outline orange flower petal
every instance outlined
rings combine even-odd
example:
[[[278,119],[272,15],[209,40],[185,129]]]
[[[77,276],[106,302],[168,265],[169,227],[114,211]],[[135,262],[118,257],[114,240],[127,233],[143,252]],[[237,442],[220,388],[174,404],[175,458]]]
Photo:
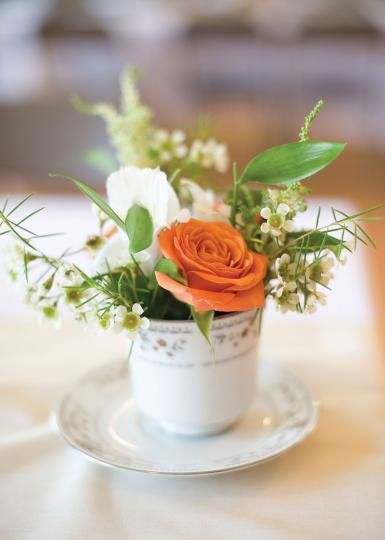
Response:
[[[167,258],[172,260],[182,271],[187,281],[187,285],[182,284],[160,272],[156,272],[156,278],[159,285],[173,294],[180,300],[194,306],[199,311],[213,310],[226,312],[235,311],[242,311],[264,306],[264,291],[263,282],[268,266],[268,260],[265,256],[249,251],[244,239],[239,231],[229,224],[222,222],[205,222],[193,219],[185,223],[175,224],[168,229],[162,230],[159,234],[159,241],[162,253]]]

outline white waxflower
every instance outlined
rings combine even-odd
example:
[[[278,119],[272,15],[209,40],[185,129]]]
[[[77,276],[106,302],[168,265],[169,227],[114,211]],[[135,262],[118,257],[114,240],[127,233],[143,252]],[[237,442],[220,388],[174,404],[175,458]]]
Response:
[[[160,163],[166,163],[170,161],[174,158],[182,159],[187,156],[188,149],[185,143],[186,136],[184,132],[180,130],[176,130],[169,132],[163,129],[159,129],[154,132],[151,143],[151,150],[156,151]]]
[[[36,259],[36,256],[29,252],[25,250],[24,245],[20,242],[16,241],[8,244],[5,250],[5,264],[8,274],[12,281],[16,281],[25,275],[25,265],[31,262]]]
[[[291,277],[295,272],[295,264],[291,262],[289,254],[285,253],[276,260],[276,271],[279,279],[283,281],[290,281]]]
[[[76,287],[82,284],[83,280],[79,272],[74,266],[70,265],[64,265],[57,270],[56,279],[56,284],[60,287],[68,287],[72,286]]]
[[[306,312],[312,314],[316,312],[317,308],[317,303],[318,303],[324,306],[327,302],[326,296],[324,293],[314,290],[313,291],[307,298],[306,301]]]
[[[124,332],[128,334],[129,339],[134,340],[136,337],[138,330],[141,329],[145,330],[149,328],[150,322],[148,318],[140,316],[143,314],[143,309],[139,303],[135,303],[132,307],[132,311],[128,311],[126,307],[122,306],[119,306],[113,309],[114,322],[115,324],[114,329],[118,332]]]
[[[312,263],[308,265],[305,271],[305,275],[308,280],[325,286],[329,286],[328,285],[331,279],[333,279],[334,275],[330,270],[334,265],[334,261],[332,257],[324,257],[320,259],[315,259]]]
[[[278,287],[275,293],[275,298],[277,303],[277,307],[282,313],[286,313],[289,311],[296,311],[297,306],[299,302],[299,296],[297,292],[297,284],[293,281],[283,285],[283,284]]]
[[[87,310],[84,314],[86,316],[84,321],[87,325],[96,330],[97,334],[110,330],[114,324],[113,315],[110,310],[106,310],[100,309],[100,306],[96,305]]]
[[[61,322],[59,314],[58,306],[56,300],[51,298],[44,298],[39,300],[38,304],[35,305],[36,309],[38,310],[40,314],[39,323],[44,326],[48,323],[56,328],[60,327]]]
[[[84,280],[78,270],[74,267],[70,265],[63,265],[57,272],[55,280],[55,285],[59,290],[66,305],[77,312],[76,307],[92,295],[89,289],[83,290],[81,286]]]
[[[25,303],[30,305],[33,307],[37,307],[39,303],[40,300],[45,297],[45,291],[43,291],[41,287],[39,287],[36,285],[29,285],[27,287],[25,295],[24,300]]]
[[[261,226],[261,231],[266,234],[270,233],[274,236],[277,237],[281,236],[282,232],[290,232],[294,229],[294,225],[293,221],[286,219],[286,215],[290,212],[290,207],[284,203],[280,203],[277,207],[275,211],[273,211],[268,207],[263,207],[260,213],[261,217],[267,220]]]
[[[191,146],[189,156],[189,160],[200,165],[205,168],[214,168],[219,172],[223,173],[227,171],[229,163],[228,151],[226,145],[218,143],[215,139],[211,138],[206,141],[198,140],[200,139],[194,140]]]

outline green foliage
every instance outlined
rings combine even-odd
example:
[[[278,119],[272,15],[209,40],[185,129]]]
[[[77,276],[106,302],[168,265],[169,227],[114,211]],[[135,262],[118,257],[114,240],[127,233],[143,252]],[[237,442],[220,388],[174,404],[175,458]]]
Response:
[[[154,231],[152,217],[147,209],[137,204],[135,204],[128,210],[125,221],[125,227],[129,241],[129,251],[134,254],[148,248],[152,244]]]
[[[351,252],[355,249],[358,242],[375,246],[373,241],[360,224],[362,221],[383,219],[381,217],[367,215],[382,206],[375,206],[352,215],[348,215],[338,209],[332,208],[333,221],[324,226],[320,227],[319,222],[321,213],[321,209],[318,210],[315,226],[313,230],[302,232],[293,232],[287,234],[287,244],[285,251],[294,251],[298,265],[302,258],[306,261],[306,255],[310,253],[315,253],[317,258],[321,258],[329,251],[333,252],[338,259],[344,250]],[[353,247],[348,241],[352,239]]]
[[[345,147],[346,144],[325,142],[306,141],[286,144],[270,148],[254,157],[247,165],[242,174],[240,182],[255,181],[263,184],[272,185],[289,185],[308,178],[323,169],[338,157]]]
[[[260,211],[262,203],[263,191],[255,189],[243,184],[238,187],[236,213],[241,213],[242,217],[244,223],[250,223],[250,221],[254,222],[256,216]],[[234,198],[233,190],[228,190],[225,200],[226,204],[232,206]]]
[[[318,253],[318,256],[322,256],[323,252],[330,251],[334,253],[338,259],[345,249],[350,252],[352,251],[344,238],[337,238],[336,236],[332,236],[326,232],[318,231],[311,231],[306,235],[300,232],[287,233],[288,251],[294,250],[304,255],[310,253]],[[296,242],[300,238],[302,242]],[[293,246],[290,245],[294,239]]]
[[[211,339],[211,329],[212,323],[214,316],[214,311],[210,311],[198,312],[191,306],[191,313],[202,335],[207,342],[209,346],[212,353],[213,353],[213,345]]]
[[[306,240],[306,246],[304,245],[303,249],[310,253],[311,252],[319,251],[321,249],[329,250],[334,249],[341,244],[341,240],[334,236],[332,236],[326,232],[318,231],[311,231],[305,236]],[[304,238],[304,232],[292,232],[287,234],[287,239],[289,247],[292,240],[297,241],[298,238]],[[350,250],[346,242],[342,240],[342,248]],[[294,241],[294,249],[300,249],[300,247]]]
[[[78,96],[72,96],[71,101],[72,105],[80,112],[101,117],[105,122],[110,140],[116,151],[119,162],[123,165],[143,167],[152,165],[152,161],[148,155],[148,143],[151,127],[150,123],[151,117],[151,113],[149,109],[141,104],[138,92],[136,86],[137,73],[135,69],[127,69],[123,74],[121,80],[121,109],[119,113],[112,105],[102,102],[94,104],[89,104]]]
[[[309,140],[309,131],[311,126],[313,122],[320,112],[324,105],[324,102],[321,98],[316,104],[310,113],[305,117],[304,124],[301,129],[299,134],[299,138],[300,142],[304,142],[308,140]]]
[[[99,207],[99,209],[103,212],[112,220],[123,230],[127,230],[124,222],[114,211],[102,197],[92,188],[88,185],[82,181],[73,177],[64,175],[57,173],[50,173],[49,176],[52,177],[61,177],[65,179],[69,180],[75,184],[77,188]]]

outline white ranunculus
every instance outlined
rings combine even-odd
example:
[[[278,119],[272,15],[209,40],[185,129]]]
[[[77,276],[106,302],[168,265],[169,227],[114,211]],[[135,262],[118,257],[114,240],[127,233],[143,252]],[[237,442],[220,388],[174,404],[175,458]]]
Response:
[[[152,245],[135,256],[143,271],[148,275],[152,272],[154,267],[160,256],[160,252],[157,239],[157,235],[160,229],[166,226],[178,217],[180,206],[175,192],[168,182],[166,174],[158,169],[127,167],[123,167],[108,177],[106,185],[109,203],[112,209],[124,220],[129,209],[136,203],[148,210],[152,218],[154,226],[154,236]],[[106,272],[108,268],[115,269],[124,266],[132,262],[129,252],[129,240],[123,231],[119,231],[108,240],[95,259],[94,268],[95,272],[100,273]]]
[[[108,177],[106,186],[110,207],[124,220],[128,211],[135,203],[146,208],[149,212],[153,220],[155,232],[174,220],[180,209],[179,202],[175,192],[168,182],[166,174],[162,170],[146,168],[142,169],[134,167],[122,167],[121,169],[113,173]]]

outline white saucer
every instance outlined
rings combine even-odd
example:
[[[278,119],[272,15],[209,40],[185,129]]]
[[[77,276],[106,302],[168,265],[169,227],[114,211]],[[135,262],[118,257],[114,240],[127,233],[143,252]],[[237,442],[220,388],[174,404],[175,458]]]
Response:
[[[131,395],[127,371],[127,362],[111,363],[93,371],[81,380],[59,403],[55,412],[57,426],[68,443],[95,460],[103,464],[130,470],[165,475],[205,475],[227,472],[259,464],[279,455],[305,438],[317,426],[318,410],[306,386],[291,373],[275,365],[261,364],[259,372],[259,395],[253,407],[228,431],[219,435],[202,437],[184,437],[165,433],[150,421],[140,416]]]

